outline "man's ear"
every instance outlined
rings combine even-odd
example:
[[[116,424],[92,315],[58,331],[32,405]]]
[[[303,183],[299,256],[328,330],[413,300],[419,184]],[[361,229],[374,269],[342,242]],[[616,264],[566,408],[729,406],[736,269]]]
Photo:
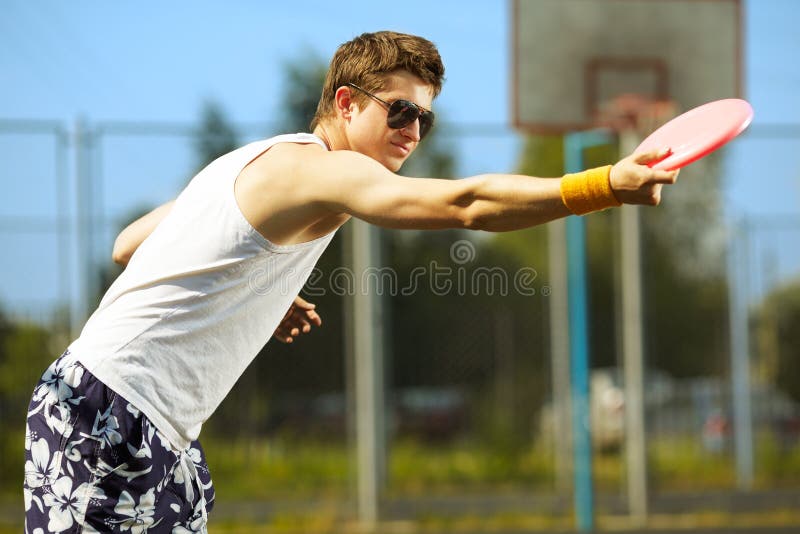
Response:
[[[346,86],[341,86],[336,91],[334,99],[334,105],[337,115],[345,119],[350,119],[351,114],[355,105],[350,88]]]

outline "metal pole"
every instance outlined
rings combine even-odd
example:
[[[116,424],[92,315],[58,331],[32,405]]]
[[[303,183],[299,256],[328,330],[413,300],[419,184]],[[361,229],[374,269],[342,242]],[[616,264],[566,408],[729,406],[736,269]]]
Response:
[[[92,138],[92,180],[93,186],[94,210],[93,214],[96,226],[98,230],[94,237],[93,262],[97,262],[97,266],[103,266],[108,264],[116,235],[114,227],[110,225],[106,218],[105,179],[103,155],[103,144],[105,139],[103,130],[98,126],[94,130]],[[93,298],[101,300],[103,296],[100,292],[106,290],[95,284]],[[99,262],[98,259],[98,244],[99,246]]]
[[[359,518],[365,528],[374,529],[379,519],[379,508],[385,443],[384,432],[383,320],[381,309],[381,297],[366,287],[364,273],[379,264],[376,229],[362,221],[354,220],[352,224],[353,246],[353,266],[356,284],[353,306],[354,325],[355,329],[353,342],[355,366],[358,502]]]
[[[342,302],[344,349],[344,360],[346,385],[345,390],[346,406],[347,446],[349,462],[349,488],[352,495],[358,496],[358,490],[360,486],[358,478],[358,438],[357,434],[356,373],[355,350],[356,324],[354,316],[356,293],[353,288],[353,293],[345,297]],[[354,224],[350,223],[342,229],[342,264],[354,274],[354,241],[355,235]]]
[[[625,443],[627,466],[627,496],[631,520],[635,526],[642,526],[646,523],[648,511],[648,497],[645,423],[644,418],[644,392],[643,379],[644,373],[643,350],[642,296],[640,211],[638,206],[626,205],[620,209],[621,225],[620,234],[621,248],[622,320],[622,338],[624,369],[625,419]],[[625,132],[620,137],[620,147],[623,154],[630,154],[638,144],[636,132]]]
[[[750,394],[748,291],[747,273],[748,269],[748,227],[745,220],[741,225],[741,232],[734,231],[729,247],[729,274],[728,278],[729,298],[729,314],[731,353],[731,379],[734,428],[734,438],[738,489],[745,490],[752,489],[754,476],[752,422]]]
[[[569,327],[566,234],[566,224],[564,219],[550,222],[547,226],[548,239],[549,281],[552,290],[549,298],[551,371],[553,388],[553,424],[556,476],[556,489],[566,494],[572,487],[571,480],[573,476],[571,456],[572,452],[571,412],[570,393],[570,350],[568,329]]]
[[[90,207],[87,198],[87,187],[84,162],[85,126],[83,119],[77,118],[74,122],[72,139],[73,145],[73,165],[76,209],[75,218],[75,241],[76,245],[75,264],[75,285],[76,291],[70,316],[70,323],[72,337],[77,338],[88,315],[89,261],[87,222]]]
[[[568,261],[570,337],[572,396],[572,416],[573,438],[575,507],[578,529],[583,532],[592,530],[594,522],[592,468],[591,432],[590,425],[587,296],[587,287],[585,257],[585,222],[577,217],[570,217],[566,224],[568,237]]]
[[[59,335],[63,335],[65,326],[70,329],[69,336],[73,333],[71,320],[70,301],[70,275],[71,271],[69,257],[70,224],[68,220],[68,207],[69,175],[68,158],[69,136],[68,130],[59,127],[55,134],[55,164],[57,229],[56,235],[57,243],[57,258],[59,307],[64,307],[67,311],[70,323],[65,325],[59,321]]]
[[[594,514],[589,393],[588,312],[587,301],[587,281],[585,247],[585,221],[582,217],[571,216],[566,221],[568,269],[567,267],[569,315],[570,355],[572,387],[572,413],[574,465],[575,507],[577,526],[580,532],[592,531],[594,524]],[[565,168],[568,173],[582,171],[584,142],[583,134],[575,133],[566,135],[564,144],[565,160]]]
[[[95,263],[96,235],[95,225],[100,222],[96,216],[95,210],[97,203],[96,178],[95,173],[96,167],[94,159],[95,133],[84,124],[83,139],[84,146],[82,156],[81,167],[85,192],[85,207],[84,226],[86,234],[85,241],[85,300],[85,318],[89,316],[96,306],[99,272]]]

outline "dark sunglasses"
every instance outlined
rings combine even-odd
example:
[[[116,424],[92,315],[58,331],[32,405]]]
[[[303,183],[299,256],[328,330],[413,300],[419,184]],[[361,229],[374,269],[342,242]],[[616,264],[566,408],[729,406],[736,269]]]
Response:
[[[401,129],[406,127],[418,119],[420,124],[419,135],[421,140],[427,135],[433,126],[435,116],[433,112],[425,109],[408,100],[402,99],[396,100],[390,103],[352,83],[346,84],[360,91],[382,104],[388,110],[387,125],[393,129]]]

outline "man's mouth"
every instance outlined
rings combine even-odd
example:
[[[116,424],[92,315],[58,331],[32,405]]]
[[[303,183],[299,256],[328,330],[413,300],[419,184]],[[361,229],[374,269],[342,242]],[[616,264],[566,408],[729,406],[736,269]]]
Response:
[[[398,149],[398,151],[405,155],[409,154],[411,150],[410,146],[404,144],[394,143],[393,141],[392,145]]]

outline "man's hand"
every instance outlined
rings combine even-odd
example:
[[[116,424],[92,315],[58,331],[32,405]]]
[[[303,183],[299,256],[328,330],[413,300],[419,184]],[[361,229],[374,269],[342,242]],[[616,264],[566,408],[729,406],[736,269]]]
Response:
[[[679,170],[670,171],[654,170],[647,166],[648,163],[659,161],[669,155],[669,149],[635,153],[618,162],[611,170],[610,179],[611,188],[619,201],[626,204],[659,205],[661,198],[661,189],[664,184],[674,184],[678,176]]]
[[[322,325],[322,320],[315,310],[315,305],[306,301],[299,296],[297,296],[274,333],[274,337],[278,340],[284,343],[291,343],[302,333],[306,333],[310,332],[312,323],[318,327]]]

